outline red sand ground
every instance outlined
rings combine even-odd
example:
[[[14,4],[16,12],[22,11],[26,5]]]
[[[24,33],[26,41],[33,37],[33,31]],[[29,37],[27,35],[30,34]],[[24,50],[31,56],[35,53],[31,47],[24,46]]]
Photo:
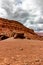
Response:
[[[43,41],[36,40],[32,40],[22,39],[13,39],[13,37],[2,41],[0,41],[0,65],[43,65]]]

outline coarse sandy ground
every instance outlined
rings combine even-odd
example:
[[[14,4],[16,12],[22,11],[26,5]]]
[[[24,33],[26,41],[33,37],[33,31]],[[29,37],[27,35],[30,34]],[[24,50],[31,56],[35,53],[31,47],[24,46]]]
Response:
[[[43,65],[43,41],[35,40],[21,39],[13,39],[13,37],[2,41],[0,41],[0,65]]]

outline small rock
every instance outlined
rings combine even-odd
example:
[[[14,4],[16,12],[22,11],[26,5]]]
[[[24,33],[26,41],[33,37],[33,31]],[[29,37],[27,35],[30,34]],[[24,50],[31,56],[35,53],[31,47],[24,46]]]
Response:
[[[40,60],[38,59],[36,59],[35,62],[40,62]]]
[[[21,51],[23,51],[23,48],[20,48]]]
[[[5,65],[10,65],[10,63],[9,63]]]

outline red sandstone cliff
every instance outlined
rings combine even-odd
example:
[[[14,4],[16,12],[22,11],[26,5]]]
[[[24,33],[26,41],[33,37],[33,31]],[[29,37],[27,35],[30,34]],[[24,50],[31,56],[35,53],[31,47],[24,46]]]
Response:
[[[0,35],[3,35],[4,34],[10,37],[11,37],[11,35],[14,31],[18,32],[22,32],[30,39],[34,39],[43,40],[43,38],[42,37],[37,35],[34,31],[34,30],[27,28],[22,24],[17,21],[13,20],[3,19],[5,18],[0,18]]]

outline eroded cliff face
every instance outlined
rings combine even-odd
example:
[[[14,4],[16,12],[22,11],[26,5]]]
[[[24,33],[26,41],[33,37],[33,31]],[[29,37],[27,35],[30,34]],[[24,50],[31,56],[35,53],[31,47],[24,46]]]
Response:
[[[5,18],[0,18],[0,35],[7,35],[5,36],[11,37],[13,33],[14,35],[14,33],[17,34],[17,32],[22,33],[26,36],[25,37],[29,38],[27,39],[32,39],[43,40],[43,38],[42,37],[37,35],[34,31],[34,30],[27,28],[22,24],[17,21],[13,20],[3,19]],[[15,31],[16,31],[16,32],[15,33]]]

